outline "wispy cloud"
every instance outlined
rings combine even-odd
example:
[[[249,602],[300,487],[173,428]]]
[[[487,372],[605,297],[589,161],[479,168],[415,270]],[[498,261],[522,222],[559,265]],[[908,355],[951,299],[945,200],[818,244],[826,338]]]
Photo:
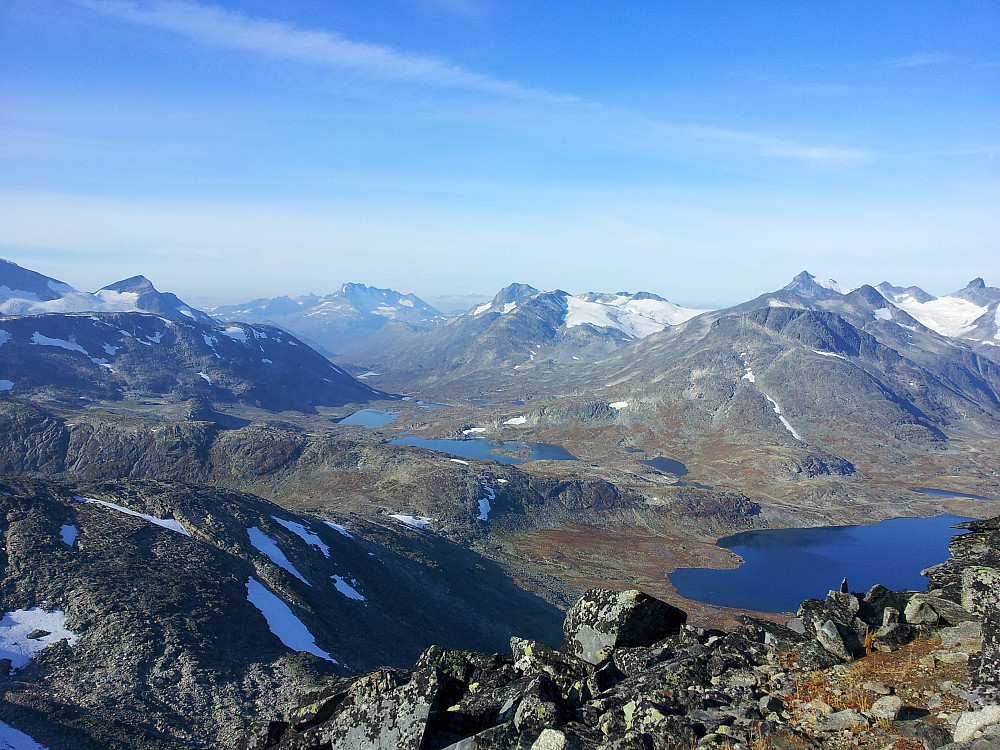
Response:
[[[333,31],[307,29],[288,23],[251,17],[246,14],[188,0],[69,0],[105,16],[173,32],[215,48],[245,51],[270,58],[355,73],[366,78],[442,88],[455,88],[550,106],[558,105],[563,117],[592,121],[595,115],[608,121],[605,126],[617,125],[623,114],[629,119],[704,142],[739,147],[751,154],[803,162],[856,164],[871,159],[871,154],[861,149],[810,145],[762,134],[710,126],[691,126],[649,120],[637,112],[626,112],[572,95],[548,91],[469,70],[439,58],[402,51],[384,45],[352,41]]]
[[[891,67],[898,68],[902,68],[919,67],[942,64],[949,61],[951,57],[939,52],[924,52],[893,59],[890,63]]]
[[[398,51],[386,46],[349,40],[334,32],[305,29],[288,23],[254,18],[242,13],[183,0],[165,0],[142,4],[123,0],[71,0],[77,4],[107,16],[175,32],[210,46],[251,52],[277,59],[283,59],[338,70],[354,71],[373,78],[442,87],[454,87],[507,96],[547,100],[562,103],[577,101],[576,97],[550,93],[468,70],[434,57]]]

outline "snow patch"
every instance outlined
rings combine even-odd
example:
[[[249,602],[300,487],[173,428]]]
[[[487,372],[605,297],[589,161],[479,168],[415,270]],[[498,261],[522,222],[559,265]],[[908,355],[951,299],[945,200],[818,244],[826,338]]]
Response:
[[[272,360],[267,358],[262,358],[261,362],[265,364],[273,364]]]
[[[49,750],[42,745],[23,732],[12,727],[4,722],[0,721],[0,750]]]
[[[359,601],[366,601],[366,597],[361,594],[341,576],[337,575],[332,575],[331,578],[334,582],[336,589],[347,598]]]
[[[6,343],[11,340],[11,334],[5,330],[0,329],[0,347]]]
[[[315,638],[284,601],[251,576],[247,582],[247,598],[263,615],[271,632],[288,648],[295,651],[310,653],[333,663],[339,663],[316,645]]]
[[[65,524],[61,526],[60,533],[61,540],[68,546],[72,547],[79,535],[79,529],[73,524]]]
[[[78,496],[74,496],[74,499],[81,502],[100,505],[117,511],[126,515],[141,518],[153,524],[180,534],[187,537],[191,536],[178,521],[172,518],[164,519],[135,511],[123,506],[105,501]]]
[[[245,345],[248,345],[248,339],[245,331],[238,326],[229,326],[222,331],[222,334]]]
[[[828,357],[838,358],[846,361],[847,358],[842,355],[836,353],[817,350],[812,351],[817,354]]]
[[[116,354],[116,352],[122,347],[114,346],[106,343],[102,345],[104,350],[110,357]]]
[[[60,610],[46,612],[37,607],[27,610],[17,610],[6,613],[0,621],[0,659],[11,659],[10,674],[24,667],[40,652],[47,647],[65,639],[71,647],[77,643],[78,635],[65,628],[66,614]],[[27,637],[37,630],[47,631],[47,635],[37,638]]]
[[[0,392],[5,391],[10,391],[14,386],[14,382],[10,380],[0,379]]]
[[[609,407],[615,410],[620,410],[628,407],[628,402],[624,401],[618,401],[609,403]]]
[[[790,304],[781,300],[774,298],[768,299],[768,307],[779,307],[790,308],[791,306]]]
[[[472,311],[472,315],[475,316],[479,315],[489,310],[492,306],[492,302],[488,302],[478,306]]]
[[[517,306],[517,302],[512,301],[504,304],[500,314],[505,315],[513,311]]]
[[[197,374],[210,385],[213,385],[213,381],[211,379],[209,375],[202,371],[199,371]]]
[[[891,321],[892,319],[891,311],[887,308],[880,308],[880,309],[873,311],[873,315],[876,320]]]
[[[461,459],[454,458],[450,458],[449,460],[456,463],[468,466],[470,465],[469,462]]]
[[[417,517],[401,514],[389,514],[394,518],[406,525],[423,530],[433,519],[428,517]]]
[[[502,424],[509,425],[522,425],[527,422],[527,418],[523,416],[518,416],[507,419]]]
[[[474,428],[469,428],[462,431],[465,435],[472,434],[482,433],[486,431],[486,428],[480,427],[472,427]]]
[[[766,394],[763,394],[768,401],[772,404],[774,412],[778,416],[780,421],[793,438],[799,441],[803,440],[802,438],[782,414],[780,407],[775,400]]]
[[[288,530],[297,535],[305,542],[309,545],[317,548],[323,553],[324,557],[329,558],[330,554],[329,546],[322,541],[319,536],[303,525],[299,523],[286,520],[272,515],[271,518]]]
[[[255,526],[247,529],[248,536],[253,547],[270,559],[272,563],[285,570],[307,585],[311,585],[296,569],[279,548],[275,540]]]
[[[69,340],[48,337],[35,330],[32,337],[31,344],[43,346],[49,346],[61,348],[82,353],[88,356],[90,355],[83,347],[76,343],[75,339],[71,336]]]
[[[147,334],[145,338],[151,342],[157,344],[161,343],[164,332],[160,331],[151,336]]]
[[[491,509],[491,502],[495,500],[496,494],[494,490],[488,486],[484,485],[484,490],[487,496],[479,500],[479,513],[476,519],[480,520],[487,521],[489,513]]]
[[[350,538],[354,538],[352,533],[351,533],[343,526],[330,521],[324,521],[325,524],[344,536]]]
[[[747,380],[751,383],[756,383],[755,375],[750,367],[746,367],[746,371],[742,378],[743,379]]]

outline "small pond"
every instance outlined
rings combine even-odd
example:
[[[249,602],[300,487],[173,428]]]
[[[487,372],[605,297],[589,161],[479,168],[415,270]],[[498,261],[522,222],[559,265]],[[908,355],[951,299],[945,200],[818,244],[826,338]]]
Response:
[[[682,476],[688,474],[688,470],[684,464],[671,458],[661,457],[650,459],[642,460],[641,463],[652,467],[662,472]]]
[[[528,450],[528,460],[578,460],[561,446],[541,443],[523,443],[516,441],[505,441],[495,445],[484,439],[432,439],[413,436],[405,436],[392,441],[396,445],[410,445],[465,458],[491,460],[511,464],[525,463],[524,459],[517,458],[494,453],[495,450],[520,451]]]
[[[357,411],[339,421],[339,424],[346,425],[358,425],[370,429],[380,428],[396,420],[397,414],[394,412],[385,411],[374,409],[366,408]]]
[[[910,488],[914,491],[924,494],[937,497],[954,498],[969,498],[984,501],[995,501],[997,498],[992,498],[970,494],[930,488],[920,487],[918,488]]]
[[[851,591],[864,592],[877,583],[892,589],[926,590],[927,579],[920,575],[920,570],[949,559],[948,544],[952,537],[963,532],[950,527],[969,519],[948,514],[927,518],[898,518],[871,525],[796,529],[781,529],[745,532],[721,539],[718,543],[743,558],[744,564],[732,571],[697,568],[679,569],[668,577],[682,597],[711,604],[768,612],[794,612],[803,599],[824,597],[829,590],[838,589],[843,578],[847,577]]]

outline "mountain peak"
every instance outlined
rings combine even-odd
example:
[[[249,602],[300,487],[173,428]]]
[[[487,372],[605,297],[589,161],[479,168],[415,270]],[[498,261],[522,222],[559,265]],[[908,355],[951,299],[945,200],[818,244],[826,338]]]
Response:
[[[802,271],[787,285],[783,289],[803,296],[815,299],[826,299],[847,293],[835,280],[818,278],[807,271]]]
[[[157,292],[151,281],[146,277],[142,275],[136,275],[103,287],[100,291],[131,292]]]
[[[965,289],[984,289],[986,286],[984,279],[982,277],[978,277],[969,282]]]

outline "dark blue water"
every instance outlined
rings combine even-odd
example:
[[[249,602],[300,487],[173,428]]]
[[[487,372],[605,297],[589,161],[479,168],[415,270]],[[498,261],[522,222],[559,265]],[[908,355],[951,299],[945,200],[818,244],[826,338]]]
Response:
[[[419,400],[415,402],[421,408],[451,408],[449,405],[426,402]]]
[[[339,424],[348,425],[359,425],[369,429],[379,428],[396,420],[397,413],[365,408],[357,411],[345,418],[340,420]]]
[[[500,449],[511,451],[521,451],[528,450],[528,460],[578,460],[573,455],[560,446],[541,443],[523,443],[516,441],[506,441],[495,445],[484,439],[431,439],[414,436],[405,436],[392,441],[392,444],[416,446],[460,457],[490,460],[511,464],[521,464],[526,460],[502,455],[491,452]]]
[[[673,459],[662,457],[658,457],[652,459],[642,460],[641,463],[648,465],[661,471],[679,476],[685,476],[688,472],[686,466],[682,463]]]
[[[872,525],[799,529],[783,529],[745,532],[721,539],[718,544],[733,551],[746,561],[736,570],[680,569],[668,576],[682,597],[711,604],[768,612],[795,611],[803,599],[824,597],[829,590],[839,588],[842,579],[846,577],[852,591],[866,591],[877,583],[892,589],[926,590],[927,579],[920,575],[920,570],[949,559],[948,543],[953,536],[964,532],[951,528],[954,524],[971,519],[946,514],[930,518],[899,518]]]
[[[479,439],[462,440],[454,439],[430,439],[413,436],[407,436],[391,441],[395,445],[410,445],[465,458],[469,458],[491,460],[511,464],[522,464],[524,460],[507,456],[495,454],[490,451],[500,448],[511,450],[523,449],[523,444],[512,441],[508,441],[497,445],[492,444],[485,440]]]
[[[552,444],[536,443],[525,443],[532,450],[529,454],[529,459],[534,460],[579,460],[575,456],[565,449],[560,446]]]
[[[951,498],[968,498],[985,501],[995,501],[997,498],[992,498],[963,493],[937,489],[920,487],[921,488],[911,488],[915,491],[931,496]]]

